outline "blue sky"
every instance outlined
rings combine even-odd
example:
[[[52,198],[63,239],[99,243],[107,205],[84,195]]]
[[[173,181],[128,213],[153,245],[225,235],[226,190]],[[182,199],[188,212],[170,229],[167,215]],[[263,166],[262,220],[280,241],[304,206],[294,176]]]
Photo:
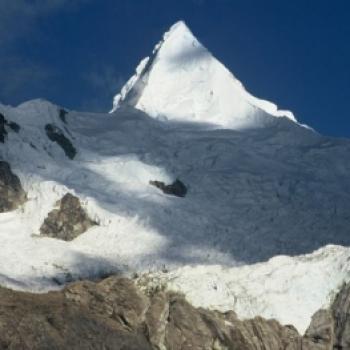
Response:
[[[177,20],[183,19],[202,43],[238,77],[252,94],[276,102],[281,108],[292,110],[298,119],[324,134],[350,137],[350,123],[348,107],[350,99],[350,2],[345,0],[326,1],[296,0],[292,1],[270,0],[179,0],[175,1],[159,0],[0,0],[0,99],[2,103],[15,105],[28,99],[43,97],[68,108],[98,111],[107,111],[111,108],[112,97],[133,72],[140,59],[149,54],[164,32]]]

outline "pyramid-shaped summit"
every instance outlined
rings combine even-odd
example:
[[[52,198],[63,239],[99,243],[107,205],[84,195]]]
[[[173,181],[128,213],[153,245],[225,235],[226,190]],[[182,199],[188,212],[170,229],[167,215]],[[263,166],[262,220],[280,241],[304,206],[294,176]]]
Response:
[[[152,56],[142,60],[136,70],[136,74],[130,78],[119,94],[114,99],[113,111],[123,105],[130,105],[145,112],[153,117],[165,117],[170,120],[175,120],[189,122],[204,122],[235,129],[239,129],[264,126],[276,117],[284,116],[295,120],[291,112],[278,110],[273,103],[255,98],[246,91],[243,86],[195,37],[183,21],[179,21],[171,27],[169,31],[164,34],[162,41],[154,48]]]

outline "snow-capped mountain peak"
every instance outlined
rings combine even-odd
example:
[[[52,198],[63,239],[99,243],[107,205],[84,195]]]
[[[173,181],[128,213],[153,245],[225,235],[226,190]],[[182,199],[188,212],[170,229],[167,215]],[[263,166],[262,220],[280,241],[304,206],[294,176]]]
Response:
[[[287,117],[295,122],[293,114],[288,111],[281,111],[272,103],[254,97],[247,92],[242,85],[195,37],[183,21],[179,21],[171,27],[169,31],[165,33],[161,42],[155,46],[152,56],[143,59],[137,68],[135,75],[131,77],[122,90],[114,99],[113,112],[123,104],[130,105],[145,112],[154,117],[160,117],[178,121],[210,123],[229,128],[238,129],[264,126],[275,119],[270,117]]]
[[[151,55],[140,63],[135,74],[116,97],[113,115],[71,111],[43,100],[28,101],[16,107],[0,105],[0,179],[5,185],[0,185],[0,197],[8,200],[0,205],[0,285],[30,291],[42,291],[60,288],[73,279],[100,277],[110,273],[139,274],[148,287],[182,292],[195,306],[225,311],[234,310],[239,318],[266,317],[294,326],[303,334],[316,310],[328,307],[340,286],[350,280],[350,215],[349,140],[326,137],[298,125],[290,112],[279,111],[275,105],[251,96],[241,84],[193,35],[183,22],[177,22],[164,36]],[[216,124],[219,128],[200,127],[200,123]],[[14,197],[19,207],[13,210]]]

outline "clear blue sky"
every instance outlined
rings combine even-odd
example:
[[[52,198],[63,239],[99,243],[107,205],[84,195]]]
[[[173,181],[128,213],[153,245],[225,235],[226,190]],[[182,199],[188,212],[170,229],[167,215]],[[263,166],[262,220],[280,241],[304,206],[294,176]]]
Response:
[[[350,1],[344,0],[325,1],[321,0],[236,0],[30,0],[0,0],[0,102],[7,104],[16,104],[32,98],[43,97],[68,108],[99,111],[107,111],[111,108],[112,97],[132,73],[140,59],[149,54],[164,32],[177,20],[183,19],[202,43],[238,77],[252,94],[275,102],[282,108],[292,110],[298,119],[324,134],[350,137],[350,113],[348,107],[350,100]]]

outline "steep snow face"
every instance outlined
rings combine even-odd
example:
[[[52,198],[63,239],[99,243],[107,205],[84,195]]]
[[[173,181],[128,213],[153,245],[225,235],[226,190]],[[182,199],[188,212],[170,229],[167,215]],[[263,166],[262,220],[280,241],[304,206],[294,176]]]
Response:
[[[123,88],[120,94],[115,97],[113,111],[125,104],[133,106],[154,117],[191,122],[202,122],[235,129],[252,128],[264,126],[270,123],[274,117],[286,117],[295,120],[291,112],[278,110],[276,105],[267,101],[257,99],[248,93],[241,84],[193,35],[183,22],[178,22],[165,34],[163,39],[155,48],[152,56],[142,60],[134,75]]]

